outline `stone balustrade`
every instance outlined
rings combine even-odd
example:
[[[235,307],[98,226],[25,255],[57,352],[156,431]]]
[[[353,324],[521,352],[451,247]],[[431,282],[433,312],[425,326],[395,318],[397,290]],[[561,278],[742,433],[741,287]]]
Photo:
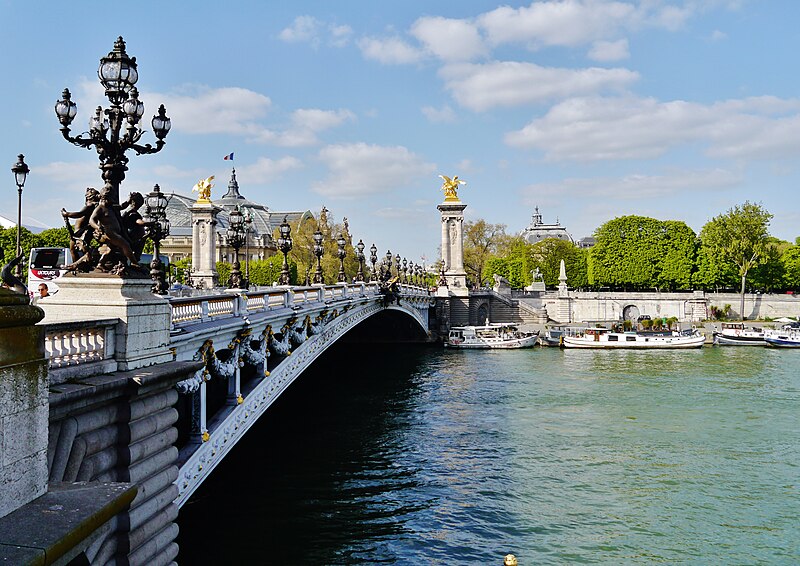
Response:
[[[116,371],[115,350],[115,335],[119,318],[92,321],[52,323],[45,325],[45,348],[51,384],[62,383],[69,379],[111,371]]]

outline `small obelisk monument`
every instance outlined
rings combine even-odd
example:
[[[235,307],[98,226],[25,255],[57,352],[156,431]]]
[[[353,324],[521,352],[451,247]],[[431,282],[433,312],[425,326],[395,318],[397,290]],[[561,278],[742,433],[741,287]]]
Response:
[[[461,202],[457,194],[458,186],[467,183],[455,176],[452,179],[443,175],[439,176],[443,180],[444,202],[436,206],[441,215],[441,232],[442,236],[441,249],[443,264],[444,278],[450,295],[461,296],[469,296],[463,260],[463,230],[464,210],[467,205]]]

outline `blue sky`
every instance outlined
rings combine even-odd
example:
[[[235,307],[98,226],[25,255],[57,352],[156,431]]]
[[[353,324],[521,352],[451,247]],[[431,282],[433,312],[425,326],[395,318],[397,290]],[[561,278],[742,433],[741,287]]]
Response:
[[[101,185],[95,152],[75,148],[62,139],[52,107],[66,86],[79,106],[72,133],[83,132],[94,107],[106,103],[95,70],[119,34],[139,63],[139,86],[147,123],[161,102],[174,124],[161,154],[131,158],[123,191],[149,191],[156,182],[166,191],[189,194],[196,180],[214,174],[218,180],[211,199],[223,193],[231,170],[222,157],[233,151],[241,193],[276,210],[330,209],[337,221],[346,216],[355,237],[412,258],[436,258],[440,235],[437,205],[442,199],[440,174],[463,177],[467,218],[506,224],[509,233],[523,230],[537,204],[548,223],[558,219],[577,238],[590,234],[602,223],[621,214],[638,214],[685,221],[697,231],[710,218],[746,200],[761,202],[773,215],[772,234],[793,241],[800,233],[796,186],[800,177],[800,84],[796,60],[800,49],[800,2],[785,0],[559,0],[502,4],[485,1],[193,2],[65,3],[0,0],[0,71],[3,75],[0,151],[8,166],[0,214],[16,217],[16,193],[10,168],[21,151],[32,170],[24,191],[23,216],[60,227],[60,208],[79,209],[85,187]]]

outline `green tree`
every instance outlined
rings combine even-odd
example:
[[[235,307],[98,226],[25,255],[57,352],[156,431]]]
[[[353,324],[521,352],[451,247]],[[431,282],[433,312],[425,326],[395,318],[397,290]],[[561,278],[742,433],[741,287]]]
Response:
[[[795,245],[788,247],[781,256],[780,261],[783,266],[784,276],[784,284],[785,288],[797,291],[800,290],[800,238],[797,238]]]
[[[722,260],[736,267],[741,282],[740,293],[740,314],[744,321],[744,295],[749,271],[764,262],[767,255],[770,242],[768,228],[772,215],[761,206],[746,201],[743,205],[738,205],[732,208],[726,213],[715,217],[704,226],[700,235],[703,245],[719,255]]]
[[[505,232],[506,225],[488,223],[482,219],[474,221],[465,221],[463,228],[463,253],[464,267],[468,278],[475,284],[479,286],[483,284],[485,279],[484,269],[486,261],[491,257],[498,255],[498,251],[508,244],[510,238]]]
[[[567,279],[571,287],[584,287],[588,285],[586,258],[586,252],[568,241],[553,238],[549,238],[531,245],[530,251],[531,259],[528,279],[532,269],[538,268],[543,276],[545,284],[552,287],[559,285],[560,263],[564,259]]]

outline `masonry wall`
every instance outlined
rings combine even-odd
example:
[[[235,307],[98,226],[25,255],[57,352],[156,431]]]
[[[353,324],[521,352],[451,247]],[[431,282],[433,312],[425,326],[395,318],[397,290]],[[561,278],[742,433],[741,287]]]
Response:
[[[173,385],[198,369],[202,362],[172,362],[137,370],[76,380],[50,387],[50,419],[47,458],[49,482],[124,482],[138,485],[138,492],[128,511],[112,519],[110,532],[93,543],[85,552],[90,564],[110,565],[123,564],[156,566],[170,564],[177,555],[177,507],[173,502],[177,495],[177,488],[174,484],[178,474],[175,424],[178,414],[174,407],[178,394]]]

